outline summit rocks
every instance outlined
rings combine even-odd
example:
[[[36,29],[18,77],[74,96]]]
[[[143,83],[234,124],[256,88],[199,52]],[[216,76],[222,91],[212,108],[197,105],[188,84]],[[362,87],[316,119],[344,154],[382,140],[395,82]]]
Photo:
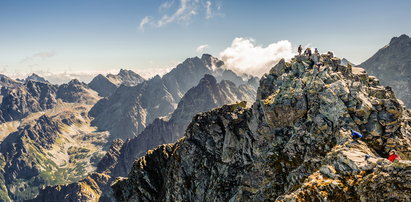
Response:
[[[224,106],[218,109],[196,115],[188,127],[183,138],[174,144],[162,145],[135,161],[132,169],[127,178],[119,179],[113,186],[115,196],[118,201],[259,201],[276,200],[281,201],[326,200],[385,201],[390,200],[407,201],[411,196],[409,187],[410,171],[411,132],[410,113],[395,96],[391,88],[382,86],[376,78],[367,74],[363,68],[340,65],[342,61],[331,54],[319,55],[320,68],[306,56],[297,56],[289,62],[281,61],[267,74],[261,79],[256,100],[251,108],[246,108],[237,104]],[[386,159],[391,148],[397,150],[403,160],[398,163],[391,163]],[[361,140],[353,142],[350,136],[350,130],[360,131],[364,136]]]

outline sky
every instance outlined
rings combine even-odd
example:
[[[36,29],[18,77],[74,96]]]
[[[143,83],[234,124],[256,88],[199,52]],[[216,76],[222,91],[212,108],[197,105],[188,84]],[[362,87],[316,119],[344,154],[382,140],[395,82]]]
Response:
[[[187,58],[209,53],[226,61],[232,68],[258,75],[262,74],[264,70],[263,66],[271,65],[281,57],[290,57],[298,45],[317,47],[321,52],[332,51],[339,57],[346,58],[352,62],[358,64],[364,61],[389,42],[392,37],[411,33],[411,1],[407,0],[388,1],[384,0],[351,0],[341,1],[313,0],[309,1],[251,0],[93,0],[0,0],[0,73],[17,77],[33,72],[43,75],[68,75],[88,79],[87,75],[94,75],[98,73],[116,73],[120,68],[131,69],[147,77],[153,76],[157,73],[162,74]]]

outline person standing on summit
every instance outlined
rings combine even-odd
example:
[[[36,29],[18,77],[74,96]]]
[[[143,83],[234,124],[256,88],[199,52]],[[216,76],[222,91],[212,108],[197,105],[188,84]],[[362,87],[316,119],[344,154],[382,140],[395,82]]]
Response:
[[[299,45],[298,50],[299,55],[301,55],[302,51],[302,49],[301,45]]]

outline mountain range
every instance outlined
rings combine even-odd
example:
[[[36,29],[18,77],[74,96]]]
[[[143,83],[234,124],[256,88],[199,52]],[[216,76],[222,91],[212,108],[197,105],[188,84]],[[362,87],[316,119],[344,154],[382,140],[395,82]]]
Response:
[[[321,66],[314,65],[312,56],[297,55],[289,61],[282,60],[261,78],[238,74],[226,68],[223,61],[208,54],[187,59],[163,76],[156,76],[147,80],[130,70],[121,69],[118,74],[98,75],[88,84],[75,79],[65,84],[55,85],[35,73],[24,79],[13,79],[0,74],[0,201],[256,201],[310,201],[347,200],[362,201],[370,199],[402,201],[409,199],[410,162],[411,138],[411,112],[405,107],[410,105],[409,68],[411,40],[408,36],[402,35],[393,39],[368,60],[358,66],[345,59],[338,59],[331,52],[317,56]],[[385,159],[394,148],[404,160],[392,164]],[[352,141],[350,135],[352,130],[360,132],[363,136],[360,140]]]

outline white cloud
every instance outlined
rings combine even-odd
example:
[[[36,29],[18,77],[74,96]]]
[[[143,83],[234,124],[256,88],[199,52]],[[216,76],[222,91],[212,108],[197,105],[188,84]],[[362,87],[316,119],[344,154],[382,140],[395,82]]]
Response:
[[[211,1],[206,1],[206,19],[209,19],[213,17],[213,15],[211,7],[212,4]]]
[[[21,64],[22,63],[30,62],[36,59],[40,59],[42,60],[54,57],[56,54],[56,52],[54,51],[45,51],[41,52],[35,53],[33,55],[29,56],[26,57],[21,60]]]
[[[150,17],[146,16],[141,20],[141,21],[139,25],[139,27],[142,31],[143,30],[145,25],[149,23],[150,23],[151,19]]]
[[[206,49],[210,46],[206,44],[203,45],[201,45],[196,48],[196,51],[199,53],[203,53],[205,50]]]
[[[145,25],[149,24],[150,25],[158,28],[173,23],[177,23],[185,25],[189,24],[192,20],[193,17],[204,13],[205,19],[209,19],[215,16],[215,14],[213,11],[213,5],[212,0],[206,0],[204,4],[204,0],[180,0],[176,9],[175,10],[171,9],[174,8],[174,0],[169,0],[162,3],[157,10],[161,13],[161,17],[156,20],[152,17],[146,15],[140,22],[140,29],[143,29]],[[215,9],[220,10],[221,8],[221,2],[217,2],[215,7]]]
[[[173,6],[174,2],[174,0],[170,0],[172,1],[167,1],[161,4],[159,8],[160,13],[161,12],[164,12],[171,8]]]
[[[283,58],[287,60],[293,58],[292,46],[290,42],[285,40],[270,44],[268,46],[264,47],[256,45],[255,40],[251,39],[243,38],[235,38],[232,43],[230,47],[227,48],[219,54],[220,58],[225,62],[226,67],[235,71],[239,73],[245,73],[257,76],[261,76],[269,71],[276,63]]]

